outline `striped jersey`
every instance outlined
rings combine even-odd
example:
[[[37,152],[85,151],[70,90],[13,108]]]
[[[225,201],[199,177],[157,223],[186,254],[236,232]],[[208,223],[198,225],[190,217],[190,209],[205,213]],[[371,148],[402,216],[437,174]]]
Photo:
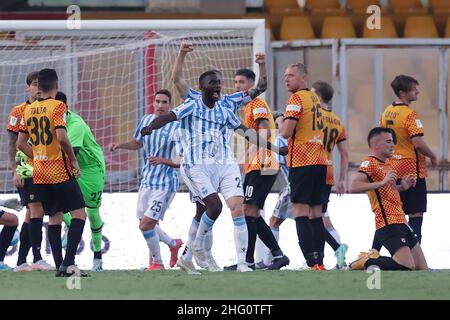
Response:
[[[287,166],[286,160],[286,156],[284,156],[277,154],[277,158],[280,168],[280,170],[283,175],[284,179],[287,184],[289,183],[288,177],[289,169]],[[276,135],[276,144],[279,148],[288,146],[288,141],[280,135]]]
[[[217,102],[222,106],[228,108],[234,113],[235,113],[249,102],[253,100],[246,92],[240,91],[232,94],[228,94],[222,95],[221,99]],[[189,88],[186,99],[201,99],[201,92],[197,91],[192,88]]]
[[[188,164],[213,163],[235,163],[231,148],[229,141],[229,135],[230,129],[234,129],[241,125],[241,121],[237,117],[230,109],[225,107],[218,101],[213,108],[209,108],[203,103],[202,99],[186,99],[184,103],[172,110],[176,116],[180,123],[180,139],[183,150],[183,163]]]
[[[179,151],[177,148],[179,123],[175,121],[167,124],[161,128],[153,131],[151,135],[143,136],[140,133],[142,128],[149,125],[158,116],[154,114],[148,114],[142,118],[137,127],[134,135],[134,139],[143,145],[144,166],[142,167],[141,174],[142,178],[141,185],[154,190],[159,190],[171,192],[177,192],[179,185],[179,175],[177,169],[163,164],[153,165],[146,159],[150,156],[170,159],[174,159]]]

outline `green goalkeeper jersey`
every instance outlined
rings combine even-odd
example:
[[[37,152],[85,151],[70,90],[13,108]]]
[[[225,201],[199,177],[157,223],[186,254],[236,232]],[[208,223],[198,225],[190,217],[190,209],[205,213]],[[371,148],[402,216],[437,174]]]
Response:
[[[79,148],[79,151],[76,157],[81,170],[95,168],[101,168],[105,173],[105,162],[103,152],[101,146],[96,141],[90,128],[80,116],[72,111],[68,111],[66,121],[67,135],[73,148]]]

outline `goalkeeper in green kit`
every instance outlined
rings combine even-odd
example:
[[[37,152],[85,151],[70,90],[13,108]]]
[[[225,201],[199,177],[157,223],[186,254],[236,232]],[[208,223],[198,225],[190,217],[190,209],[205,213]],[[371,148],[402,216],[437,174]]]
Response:
[[[103,223],[99,211],[101,206],[102,194],[104,189],[105,175],[105,162],[103,152],[101,146],[96,142],[91,130],[84,120],[77,114],[68,110],[66,119],[67,134],[75,154],[80,167],[81,175],[77,180],[86,203],[86,212],[90,223],[94,255],[92,271],[103,271],[102,260],[102,231]],[[65,93],[58,92],[56,96],[56,100],[60,100],[67,105]],[[63,219],[67,226],[70,226],[71,217],[69,213],[65,213]]]

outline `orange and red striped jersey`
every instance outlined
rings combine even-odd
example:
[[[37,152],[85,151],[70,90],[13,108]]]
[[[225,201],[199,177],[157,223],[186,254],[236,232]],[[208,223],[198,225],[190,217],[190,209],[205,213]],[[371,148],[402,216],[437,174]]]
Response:
[[[66,114],[67,108],[65,104],[54,99],[49,98],[36,101],[26,108],[20,124],[20,131],[29,134],[32,145],[33,155],[33,164],[34,168],[33,181],[36,184],[55,184],[65,182],[73,175],[71,164],[67,156],[63,151],[56,137],[56,129],[66,127]]]
[[[368,191],[367,193],[371,204],[372,210],[375,214],[375,220],[376,230],[390,224],[398,224],[407,223],[404,211],[403,210],[400,195],[395,186],[388,184],[380,188]],[[366,160],[361,163],[358,172],[365,174],[370,182],[378,182],[383,180],[388,172],[393,169],[388,162],[385,162],[373,156],[369,156]]]
[[[268,121],[269,125],[268,130],[271,130],[271,136],[269,140],[274,146],[274,143],[276,134],[275,131],[275,124],[272,113],[268,105],[263,99],[257,97],[245,106],[244,111],[243,122],[246,127],[253,129],[257,132],[259,131],[258,123],[258,119],[264,119]],[[246,166],[246,173],[256,170],[271,169],[278,170],[278,161],[275,153],[267,149],[260,148],[255,152],[249,152],[250,157]],[[247,150],[253,150],[250,146]]]
[[[334,148],[337,144],[346,140],[346,133],[345,128],[340,118],[333,111],[322,108],[322,116],[324,124],[323,135],[323,144],[324,148],[327,158],[327,172],[326,185],[334,185],[334,173],[332,159],[332,153]]]
[[[19,133],[20,125],[20,120],[22,119],[25,108],[30,104],[27,100],[26,102],[25,102],[14,107],[13,107],[8,116],[7,121],[7,130],[12,133],[18,134]]]
[[[395,132],[396,138],[396,142],[394,155],[389,161],[398,173],[399,177],[403,177],[407,175],[414,174],[418,178],[424,178],[427,176],[426,167],[426,160],[425,156],[417,152],[413,144],[411,139],[416,136],[424,136],[424,130],[423,125],[417,113],[407,105],[403,104],[397,104],[393,103],[385,109],[381,117],[380,124],[381,126],[391,128]]]
[[[326,156],[323,145],[323,134],[324,124],[322,116],[322,112],[317,95],[306,89],[302,89],[292,94],[288,101],[285,113],[285,118],[297,120],[297,124],[293,134],[288,141],[288,146],[289,152],[286,159],[288,167],[297,167],[313,165],[327,165]]]

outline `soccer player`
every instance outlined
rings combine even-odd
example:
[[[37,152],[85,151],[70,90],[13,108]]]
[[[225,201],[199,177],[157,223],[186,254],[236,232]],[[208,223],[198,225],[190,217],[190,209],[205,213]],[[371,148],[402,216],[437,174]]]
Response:
[[[179,122],[172,122],[167,124],[154,132],[152,136],[142,136],[140,133],[143,128],[149,125],[152,121],[168,114],[170,110],[171,94],[168,90],[163,89],[156,92],[154,103],[155,113],[146,115],[139,122],[132,140],[122,143],[110,143],[109,148],[110,152],[118,149],[137,150],[144,147],[144,165],[141,172],[142,178],[138,197],[137,216],[140,221],[139,227],[147,243],[151,256],[152,262],[147,270],[165,270],[160,251],[159,241],[163,241],[169,246],[171,254],[169,266],[175,267],[179,250],[182,244],[181,239],[173,239],[165,233],[158,224],[158,220],[163,220],[165,212],[169,207],[179,187],[179,175],[176,169],[180,164],[175,160],[177,148]]]
[[[94,252],[92,271],[97,272],[103,271],[102,258],[102,230],[103,224],[99,210],[101,206],[105,177],[105,162],[102,149],[96,141],[90,128],[80,116],[67,108],[66,121],[67,135],[72,146],[82,173],[77,179],[78,184],[81,190],[86,206],[86,211],[90,224],[92,241]],[[55,99],[63,102],[67,107],[67,96],[62,92],[57,92]],[[71,221],[70,213],[65,213],[63,218],[69,228]]]
[[[400,193],[404,211],[409,217],[408,223],[417,236],[420,244],[422,238],[421,227],[422,229],[423,215],[427,208],[426,167],[426,157],[430,158],[433,167],[437,166],[437,157],[424,140],[424,130],[423,125],[416,111],[411,108],[411,103],[417,100],[419,92],[417,88],[419,84],[417,80],[409,76],[403,75],[399,75],[392,81],[391,86],[397,98],[392,104],[386,107],[381,117],[380,126],[391,128],[395,133],[397,141],[395,147],[395,155],[389,160],[401,179],[402,178],[412,174],[416,177],[417,181],[414,187]],[[375,244],[376,249],[380,250],[379,244]]]
[[[6,264],[5,265],[4,260],[7,250],[10,245],[15,233],[18,226],[18,219],[16,215],[6,212],[0,209],[0,225],[4,226],[0,234],[0,271],[5,270],[10,270],[13,269]],[[0,206],[7,206],[7,201],[0,201]]]
[[[418,239],[407,223],[399,192],[406,190],[416,185],[416,175],[412,174],[405,176],[401,179],[394,168],[388,160],[394,155],[394,149],[395,133],[391,128],[377,127],[371,130],[368,135],[368,144],[371,150],[371,155],[362,162],[358,171],[354,176],[348,190],[353,193],[362,192],[367,192],[371,204],[372,210],[375,214],[375,222],[376,228],[375,237],[390,253],[392,257],[380,257],[378,251],[373,249],[368,253],[362,255],[349,266],[353,269],[363,269],[373,265],[377,266],[382,270],[426,270],[428,267]]]
[[[289,152],[287,158],[287,162],[289,169],[289,179],[291,190],[291,201],[293,205],[293,214],[295,218],[300,247],[306,260],[306,264],[314,270],[326,270],[323,264],[325,237],[325,229],[322,217],[322,205],[325,200],[326,189],[327,159],[323,144],[323,135],[324,123],[319,98],[308,89],[306,65],[300,63],[287,65],[284,75],[285,83],[287,88],[292,94],[286,107],[285,118],[280,130],[281,135],[288,140]]]
[[[245,177],[244,186],[246,197],[244,203],[244,212],[249,236],[249,240],[246,261],[254,269],[254,251],[257,234],[269,248],[274,251],[276,259],[272,267],[278,269],[288,264],[289,260],[282,252],[264,220],[259,213],[259,207],[263,208],[265,199],[275,180],[278,165],[275,156],[271,155],[270,151],[259,149],[252,160],[253,164],[246,167],[246,171],[249,175]],[[265,129],[268,134],[267,138],[270,138],[270,130],[274,129],[274,124],[270,109],[266,103],[260,97],[237,104],[235,98],[254,87],[255,75],[250,69],[239,69],[235,75],[235,88],[237,92],[233,95],[226,95],[222,97],[222,101],[232,101],[232,103],[224,103],[226,107],[230,108],[234,114],[245,105],[244,125],[258,132],[260,128]],[[188,42],[182,42],[173,72],[172,77],[181,97],[186,97],[192,99],[201,99],[201,94],[190,87],[182,77],[182,69],[185,57],[188,53],[193,51],[193,45]],[[267,82],[266,77],[265,58],[264,54],[256,54],[256,61],[259,65],[260,77],[256,88],[265,87]],[[261,166],[271,166],[272,175],[261,175]],[[195,231],[198,224],[198,214],[192,221],[191,230]],[[206,251],[212,261],[210,248],[206,247]],[[206,238],[207,243],[212,244],[209,233]],[[234,265],[225,269],[234,270],[238,265]],[[195,240],[191,238],[188,243]],[[262,162],[262,158],[267,159]],[[199,207],[196,212],[199,213]]]
[[[182,134],[181,139],[183,147],[183,158],[181,167],[183,179],[188,186],[196,201],[201,201],[206,207],[206,211],[201,217],[192,251],[197,262],[208,264],[205,254],[204,243],[205,236],[212,228],[222,209],[222,204],[217,192],[221,192],[230,208],[234,224],[236,250],[238,263],[237,270],[241,272],[251,271],[244,260],[247,249],[248,234],[245,219],[242,212],[243,194],[239,168],[233,157],[228,139],[228,129],[240,129],[244,132],[248,130],[225,103],[241,105],[246,99],[253,99],[261,93],[261,88],[254,88],[247,93],[240,93],[233,95],[234,101],[220,99],[222,81],[220,73],[212,69],[202,74],[199,78],[199,85],[201,92],[201,99],[189,99],[166,115],[155,119],[152,123],[141,130],[141,135],[146,135],[170,122],[179,121]],[[269,142],[267,148],[275,148]]]
[[[55,269],[42,258],[41,251],[43,215],[42,206],[34,190],[33,183],[31,175],[27,175],[28,169],[33,160],[27,160],[25,155],[16,149],[16,144],[19,132],[20,121],[26,108],[38,99],[40,92],[37,84],[38,72],[32,72],[27,75],[26,82],[26,90],[28,94],[28,101],[14,107],[8,115],[7,126],[9,139],[8,150],[9,158],[13,171],[13,181],[18,190],[21,200],[22,205],[27,207],[24,221],[21,227],[19,248],[17,265],[14,269],[15,272],[38,270],[53,270]],[[33,248],[33,264],[30,266],[26,261],[28,253],[31,247]],[[21,177],[19,173],[24,176]]]
[[[42,203],[43,211],[49,218],[48,234],[54,260],[58,269],[56,276],[67,276],[73,273],[83,275],[75,265],[75,256],[82,234],[86,218],[85,205],[81,191],[74,177],[80,175],[79,165],[67,136],[66,129],[66,114],[67,108],[65,104],[54,99],[58,90],[58,77],[54,69],[41,69],[38,75],[38,85],[42,97],[26,108],[21,122],[17,145],[29,158],[33,158],[33,181],[36,193]],[[61,242],[61,225],[63,212],[71,212],[72,220],[69,230],[67,247],[65,256],[63,261]],[[27,142],[29,137],[31,139],[32,147]]]
[[[340,157],[340,165],[339,178],[336,187],[336,192],[338,196],[342,196],[345,192],[345,178],[348,167],[348,145],[346,139],[346,133],[345,128],[340,118],[331,110],[330,103],[334,93],[332,86],[326,82],[318,81],[312,84],[311,91],[316,94],[319,98],[322,111],[322,116],[324,125],[323,130],[323,144],[327,157],[327,165],[326,192],[322,206],[323,220],[326,231],[326,241],[332,248],[335,252],[337,260],[336,268],[339,269],[343,268],[345,263],[345,257],[348,247],[345,243],[341,243],[339,234],[332,224],[327,209],[332,186],[334,185],[334,174],[332,160],[332,153],[335,146],[337,146]]]

